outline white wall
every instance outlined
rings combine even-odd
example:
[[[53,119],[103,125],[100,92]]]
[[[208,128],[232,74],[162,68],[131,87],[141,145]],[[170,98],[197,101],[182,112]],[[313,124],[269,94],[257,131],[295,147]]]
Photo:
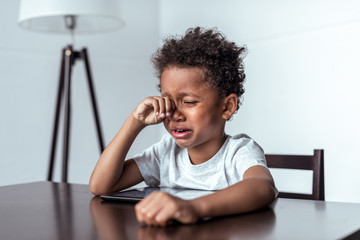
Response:
[[[1,113],[0,124],[0,185],[5,185],[25,182],[45,180],[47,171],[56,94],[59,73],[61,49],[70,42],[71,37],[65,36],[30,32],[19,28],[17,24],[18,11],[20,1],[7,0],[0,9],[0,109]],[[158,19],[158,1],[138,0],[123,0],[123,17],[126,23],[125,27],[115,32],[104,33],[93,35],[77,36],[75,48],[79,49],[86,45],[88,49],[102,125],[106,144],[111,140],[118,130],[123,122],[140,100],[149,95],[157,94],[156,86],[157,81],[153,73],[150,57],[159,44]],[[83,63],[77,62],[73,74],[73,107],[69,181],[77,183],[87,183],[91,172],[99,156],[97,139]],[[146,129],[129,154],[137,152],[159,139],[159,131],[157,127]],[[58,154],[57,163],[60,162],[61,145],[57,149]],[[60,166],[56,170],[55,180],[59,180]],[[57,141],[62,143],[62,138]]]
[[[245,70],[247,74],[246,89],[243,105],[226,130],[231,134],[245,132],[255,139],[268,153],[312,154],[314,148],[325,148],[325,178],[326,200],[337,201],[360,202],[360,156],[358,152],[360,132],[360,93],[360,72],[358,71],[360,62],[360,2],[347,0],[341,1],[332,0],[300,1],[275,0],[269,1],[231,0],[217,1],[213,0],[183,1],[162,0],[161,5],[161,37],[171,34],[182,34],[187,28],[196,26],[217,27],[231,40],[248,46],[248,55],[245,61]]]

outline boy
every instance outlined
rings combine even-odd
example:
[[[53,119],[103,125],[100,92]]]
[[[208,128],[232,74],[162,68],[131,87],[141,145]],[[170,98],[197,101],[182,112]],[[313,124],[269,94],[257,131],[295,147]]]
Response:
[[[184,200],[163,192],[155,192],[136,205],[135,210],[138,221],[157,226],[166,226],[174,220],[184,223],[193,223],[202,218],[233,214],[252,211],[264,207],[274,200],[277,192],[271,175],[267,167],[262,149],[251,139],[245,135],[227,136],[224,130],[225,124],[239,108],[240,98],[244,92],[243,85],[245,77],[241,55],[245,53],[245,49],[227,41],[218,31],[199,28],[189,29],[183,37],[168,38],[152,58],[160,81],[159,88],[162,96],[147,97],[137,107],[127,119],[117,134],[101,155],[90,179],[90,191],[96,195],[104,194],[127,188],[144,180],[150,186],[186,188],[209,190],[220,190],[212,194],[192,200]],[[143,153],[125,161],[126,155],[137,135],[147,126],[162,123],[170,134],[163,137],[160,142],[147,149]]]

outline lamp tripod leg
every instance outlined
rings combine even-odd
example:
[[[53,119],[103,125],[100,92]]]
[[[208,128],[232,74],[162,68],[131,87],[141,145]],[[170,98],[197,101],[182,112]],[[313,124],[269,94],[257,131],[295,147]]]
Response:
[[[95,92],[93,84],[88,56],[85,47],[81,52],[73,51],[72,46],[70,45],[63,49],[62,56],[60,74],[57,96],[56,109],[55,114],[51,149],[49,163],[48,176],[47,181],[53,181],[53,172],[54,166],[58,132],[60,115],[61,113],[62,104],[64,104],[64,126],[62,166],[61,182],[67,182],[68,174],[68,166],[69,150],[71,119],[71,78],[72,68],[77,58],[80,58],[84,60],[88,84],[91,98],[91,102],[96,125],[96,128],[99,142],[100,154],[104,149],[104,143],[96,101]]]
[[[53,179],[53,175],[55,159],[56,148],[57,140],[57,136],[59,124],[60,114],[61,110],[61,106],[64,88],[64,77],[65,57],[65,49],[63,49],[62,52],[61,63],[59,80],[58,87],[57,95],[56,108],[54,117],[54,121],[52,135],[52,141],[50,154],[48,172],[47,181],[52,181]]]
[[[67,46],[65,52],[65,56],[64,79],[64,91],[65,89],[64,96],[65,107],[64,114],[64,128],[63,151],[62,172],[62,176],[61,181],[63,182],[67,182],[68,165],[69,147],[70,132],[71,116],[71,76],[72,68],[74,61],[74,55],[71,46]]]
[[[89,60],[88,57],[86,48],[82,48],[81,55],[84,61],[87,77],[89,89],[91,97],[91,101],[95,120],[97,133],[99,142],[100,154],[102,153],[104,149],[104,145],[103,136],[101,128],[99,115],[97,106],[95,93],[92,78]]]

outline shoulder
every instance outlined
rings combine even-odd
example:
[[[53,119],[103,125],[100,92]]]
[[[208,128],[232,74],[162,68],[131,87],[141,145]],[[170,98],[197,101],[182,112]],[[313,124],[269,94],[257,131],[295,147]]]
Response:
[[[230,145],[234,145],[240,147],[245,147],[258,149],[262,151],[263,151],[261,147],[251,138],[248,135],[244,134],[239,134],[232,136],[228,136],[228,144]]]
[[[233,136],[229,136],[227,142],[227,147],[226,145],[227,150],[233,152],[234,155],[248,157],[246,158],[251,158],[255,159],[260,162],[263,162],[265,158],[263,149],[261,147],[258,143],[247,135],[245,134],[238,134]]]

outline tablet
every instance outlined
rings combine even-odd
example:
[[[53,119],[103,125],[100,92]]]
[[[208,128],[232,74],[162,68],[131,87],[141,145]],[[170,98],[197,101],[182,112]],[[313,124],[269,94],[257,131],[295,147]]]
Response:
[[[214,193],[216,191],[198,190],[193,189],[175,188],[153,187],[145,187],[143,188],[138,188],[126,190],[121,191],[112,193],[107,195],[101,195],[100,197],[104,200],[115,201],[138,202],[155,191],[163,191],[168,193],[174,196],[184,199],[192,199]]]

